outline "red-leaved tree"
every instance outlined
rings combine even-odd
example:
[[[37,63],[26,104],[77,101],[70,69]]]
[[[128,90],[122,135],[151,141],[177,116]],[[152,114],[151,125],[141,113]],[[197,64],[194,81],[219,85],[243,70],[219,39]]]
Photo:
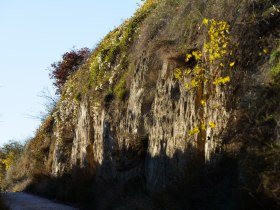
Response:
[[[89,57],[90,51],[88,48],[82,48],[79,50],[74,50],[74,49],[69,52],[64,53],[62,56],[62,60],[51,64],[51,69],[50,78],[54,80],[53,84],[57,89],[56,93],[59,94],[61,93],[63,87],[69,76],[70,75],[78,69],[80,65],[82,65],[86,60]]]

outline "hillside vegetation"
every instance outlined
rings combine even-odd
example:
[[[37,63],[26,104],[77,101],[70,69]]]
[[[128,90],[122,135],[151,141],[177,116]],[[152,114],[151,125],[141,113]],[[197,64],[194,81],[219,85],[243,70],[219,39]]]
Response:
[[[108,34],[94,50],[83,49],[64,54],[63,60],[53,64],[53,77],[60,96],[60,100],[41,125],[33,139],[26,145],[23,152],[8,169],[1,185],[5,190],[16,191],[24,190],[67,202],[71,202],[87,209],[274,209],[280,208],[280,82],[280,0],[229,0],[225,1],[207,0],[146,0],[132,17]],[[73,65],[68,66],[66,61],[73,58]]]

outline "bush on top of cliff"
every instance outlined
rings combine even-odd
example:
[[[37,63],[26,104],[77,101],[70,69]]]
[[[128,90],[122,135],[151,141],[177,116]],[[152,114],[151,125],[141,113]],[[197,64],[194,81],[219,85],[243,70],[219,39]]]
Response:
[[[62,60],[57,62],[54,62],[51,66],[50,78],[55,80],[53,84],[57,89],[57,94],[61,93],[63,87],[65,83],[69,76],[79,68],[81,64],[83,64],[88,57],[91,51],[87,48],[83,48],[79,50],[76,50],[72,49],[71,51],[67,52],[62,55]]]

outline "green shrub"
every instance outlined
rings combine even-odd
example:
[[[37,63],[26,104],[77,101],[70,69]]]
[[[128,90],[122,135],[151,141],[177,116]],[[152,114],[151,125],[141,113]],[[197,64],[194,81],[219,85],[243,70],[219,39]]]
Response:
[[[272,52],[270,58],[270,63],[272,64],[271,73],[273,78],[275,82],[275,83],[279,84],[280,80],[280,44],[277,49]]]
[[[271,70],[273,78],[274,77],[279,77],[280,71],[280,62],[278,62]]]
[[[124,100],[126,93],[126,81],[123,79],[122,78],[116,86],[114,90],[114,92],[117,97],[118,98],[122,100]]]

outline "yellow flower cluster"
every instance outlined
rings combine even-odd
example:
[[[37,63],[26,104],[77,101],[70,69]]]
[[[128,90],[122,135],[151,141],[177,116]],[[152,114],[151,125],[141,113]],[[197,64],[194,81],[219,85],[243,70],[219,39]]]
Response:
[[[203,98],[201,101],[200,99],[200,103],[203,107],[204,106],[206,105],[206,102]]]
[[[213,19],[211,20],[204,18],[202,24],[207,26],[210,25],[208,31],[209,41],[204,44],[202,51],[206,52],[205,61],[210,63],[210,66],[212,66],[214,61],[219,61],[218,66],[219,68],[215,68],[215,72],[213,72],[213,75],[218,75],[218,70],[226,66],[223,61],[224,56],[228,53],[229,41],[230,40],[228,36],[229,32],[229,24],[224,21],[217,21]],[[185,61],[189,62],[191,58],[194,58],[198,63],[191,72],[191,70],[187,70],[187,75],[192,73],[192,78],[190,82],[186,86],[187,89],[194,88],[199,88],[201,84],[206,83],[210,80],[215,85],[225,84],[231,81],[229,76],[217,78],[206,73],[206,70],[202,62],[203,54],[199,49],[187,54]],[[184,73],[175,69],[175,78],[183,78]],[[230,62],[228,67],[233,67],[235,64],[235,62]]]
[[[193,70],[187,69],[185,70],[185,74],[188,75],[192,73],[192,78],[189,84],[187,82],[186,87],[187,89],[191,88],[195,88],[200,86],[200,84],[204,83],[202,82],[206,82],[207,78],[205,78],[205,70],[202,66],[198,65],[196,65]],[[200,56],[200,54],[199,54],[195,56]]]
[[[205,18],[204,18],[202,22],[203,25],[208,25],[209,20]]]
[[[192,136],[201,132],[202,131],[206,130],[206,126],[204,122],[203,122],[199,125],[201,126],[198,126],[189,131],[188,134],[190,136]]]
[[[187,133],[189,134],[187,135],[192,136],[196,134],[201,132],[200,131],[199,127],[196,127],[194,128]]]
[[[218,75],[218,72],[219,68],[223,68],[227,65],[222,61],[226,54],[228,54],[229,50],[229,43],[230,39],[228,35],[229,33],[229,25],[227,22],[223,21],[217,21],[213,19],[211,20],[204,19],[201,24],[208,25],[209,21],[210,22],[210,26],[208,32],[209,37],[209,41],[208,42],[204,44],[204,49],[206,53],[207,51],[207,57],[206,61],[210,62],[210,66],[214,63],[212,62],[218,61],[218,68],[214,68],[212,69],[216,72],[213,72],[214,75]],[[217,78],[213,77],[212,80],[214,85],[218,85],[225,84],[229,82],[230,82],[230,78],[231,77],[227,76],[225,77],[221,77]],[[230,62],[228,67],[233,67],[235,64],[235,62]]]
[[[195,59],[196,60],[200,60],[202,58],[202,54],[201,51],[197,50],[196,51],[192,51],[192,52],[186,55],[186,57],[185,61],[188,62],[193,56]]]
[[[178,68],[176,68],[174,74],[174,75],[176,79],[179,79],[183,78],[183,74],[181,70]]]
[[[181,69],[177,68],[174,70],[174,77],[177,79],[181,79],[185,76],[190,74],[191,72],[191,70],[189,69],[185,69],[183,72]]]
[[[210,62],[212,62],[216,60],[221,58],[226,55],[228,51],[227,50],[229,43],[229,37],[226,35],[229,34],[229,25],[224,21],[217,21],[213,19],[212,18],[210,27],[208,31],[208,36],[209,34],[210,41],[204,44],[204,48],[206,52],[209,52],[209,58]],[[206,20],[203,20],[203,24],[205,24]],[[208,25],[208,20],[207,23]]]
[[[230,82],[230,77],[228,76],[224,77],[222,77],[216,78],[213,82],[214,85],[226,84],[226,83]]]
[[[209,125],[213,130],[216,126],[217,125],[213,122],[210,122]]]

